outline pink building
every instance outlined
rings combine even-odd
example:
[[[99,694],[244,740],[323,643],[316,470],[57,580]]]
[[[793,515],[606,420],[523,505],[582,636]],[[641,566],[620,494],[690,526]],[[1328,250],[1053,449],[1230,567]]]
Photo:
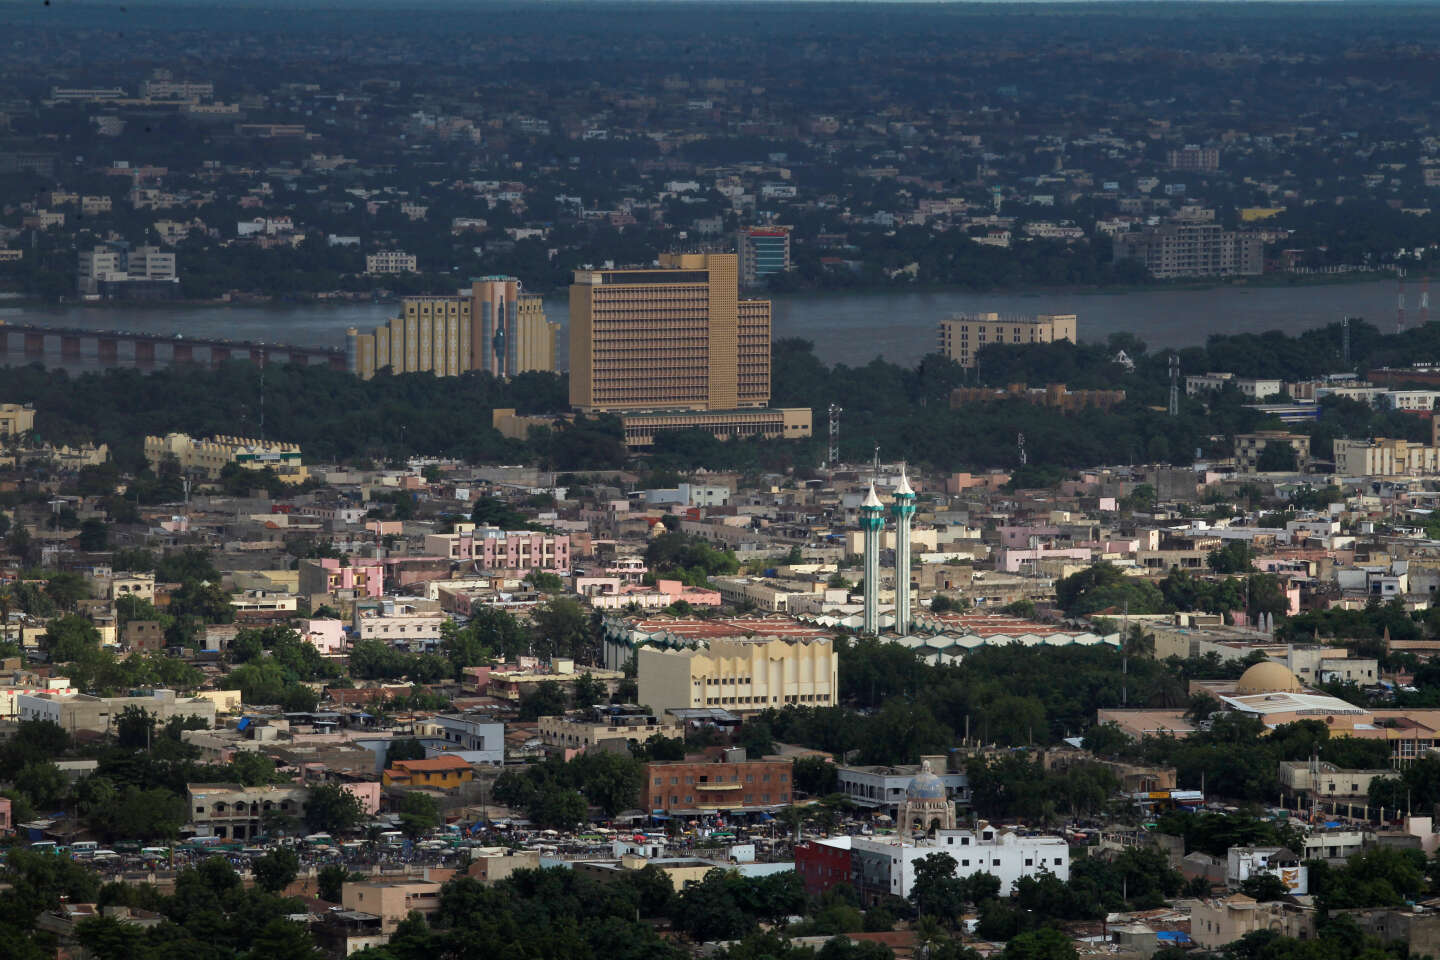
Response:
[[[340,560],[332,558],[323,558],[316,560],[301,560],[299,567],[299,593],[310,595],[355,590],[357,597],[378,598],[384,594],[384,565],[381,560],[353,558],[349,565],[342,565]]]
[[[8,798],[0,797],[0,835],[8,835],[13,832],[12,801]]]
[[[308,619],[302,621],[300,631],[303,637],[324,655],[334,655],[343,652],[345,637],[342,620],[334,619]]]
[[[553,536],[533,531],[501,531],[492,527],[478,530],[463,530],[449,534],[432,534],[425,537],[426,554],[446,557],[456,562],[475,563],[487,570],[524,573],[536,570],[568,575],[571,568],[571,542],[569,536]]]
[[[379,812],[381,797],[381,785],[379,781],[353,781],[342,784],[343,789],[355,796],[360,802],[366,815],[373,816]]]
[[[1011,573],[1019,572],[1026,563],[1037,563],[1045,560],[1054,559],[1070,560],[1075,562],[1088,564],[1092,559],[1092,551],[1087,548],[1063,549],[1047,549],[1042,547],[1034,550],[1003,550],[999,554],[996,566],[1000,570]]]

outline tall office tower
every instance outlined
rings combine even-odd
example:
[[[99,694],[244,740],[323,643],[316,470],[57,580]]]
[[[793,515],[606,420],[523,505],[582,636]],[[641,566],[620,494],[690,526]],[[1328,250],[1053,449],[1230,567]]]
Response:
[[[911,558],[910,547],[912,519],[916,511],[915,496],[903,468],[899,486],[895,489],[895,501],[892,507],[892,513],[896,521],[896,631],[902,634],[907,633],[911,625],[910,569]]]
[[[767,406],[770,393],[770,302],[763,300],[741,301],[738,295],[738,257],[733,254],[662,254],[659,267],[576,271],[570,291],[570,342],[571,404],[582,411],[671,410],[732,410]]]
[[[878,598],[880,575],[880,536],[884,523],[884,508],[876,495],[872,482],[867,496],[860,506],[860,523],[863,534],[863,597],[862,634],[873,636],[879,633],[878,608]]]
[[[430,372],[437,376],[456,376],[474,369],[505,378],[530,370],[555,371],[558,324],[546,322],[541,297],[523,294],[520,282],[511,277],[486,277],[472,281],[471,287],[450,295],[404,297],[399,316],[363,335],[353,328],[347,331],[348,369],[365,380],[387,366],[392,373]]]
[[[738,231],[736,244],[739,261],[741,287],[751,288],[764,284],[771,275],[787,271],[790,267],[790,226],[745,227]]]

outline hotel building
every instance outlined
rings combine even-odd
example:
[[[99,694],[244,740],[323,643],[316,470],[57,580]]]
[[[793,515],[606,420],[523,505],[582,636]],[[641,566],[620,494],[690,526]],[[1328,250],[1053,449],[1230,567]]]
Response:
[[[626,422],[627,444],[646,446],[658,430],[700,428],[720,436],[809,437],[810,410],[769,410],[771,302],[740,298],[737,254],[662,254],[659,267],[576,271],[570,293],[570,395],[572,405],[582,412],[615,412]]]
[[[993,313],[958,314],[940,322],[938,344],[941,353],[965,367],[973,367],[979,350],[988,345],[996,343],[1025,344],[1048,343],[1064,340],[1076,343],[1077,317],[1073,315],[1003,316]]]

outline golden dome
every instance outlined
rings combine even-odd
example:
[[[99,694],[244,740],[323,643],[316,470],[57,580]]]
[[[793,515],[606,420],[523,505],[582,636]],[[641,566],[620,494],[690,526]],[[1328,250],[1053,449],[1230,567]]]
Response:
[[[1253,665],[1246,669],[1239,679],[1235,689],[1237,695],[1246,695],[1277,692],[1300,692],[1302,687],[1299,681],[1291,671],[1284,666],[1274,661],[1264,661]]]

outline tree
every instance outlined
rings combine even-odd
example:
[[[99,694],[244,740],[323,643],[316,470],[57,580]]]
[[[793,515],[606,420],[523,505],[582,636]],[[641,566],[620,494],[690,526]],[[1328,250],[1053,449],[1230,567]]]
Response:
[[[89,552],[104,551],[108,546],[108,525],[102,520],[92,517],[83,521],[77,539],[77,544],[81,550]]]
[[[579,710],[598,704],[602,704],[608,701],[605,684],[595,678],[590,672],[586,671],[572,683],[572,705]]]
[[[143,708],[131,703],[125,707],[115,722],[116,743],[123,749],[135,750],[148,748],[152,740],[156,717]]]
[[[318,894],[320,898],[332,903],[341,903],[344,885],[350,878],[350,871],[344,866],[332,864],[322,867],[317,874],[317,884]]]
[[[957,874],[957,861],[947,853],[935,853],[918,860],[915,865],[915,874],[909,898],[921,916],[934,916],[950,929],[954,929],[959,916],[963,911],[966,900],[966,883]]]
[[[426,754],[424,746],[414,737],[394,739],[390,742],[386,751],[385,760],[388,765],[403,760],[420,760],[425,759]]]
[[[1008,942],[1001,956],[1003,960],[1076,960],[1078,954],[1071,938],[1060,931],[1050,927],[1044,927],[1039,929],[1022,933]]]
[[[434,798],[430,794],[411,790],[403,796],[400,806],[400,818],[403,831],[413,839],[423,835],[436,827],[440,821],[439,811]]]
[[[835,791],[838,783],[838,770],[835,764],[821,756],[804,756],[796,759],[793,766],[793,782],[796,788],[812,797],[829,795]]]
[[[253,862],[252,870],[257,886],[270,893],[281,893],[298,875],[300,864],[298,855],[290,848],[280,847],[271,850]]]
[[[354,829],[364,820],[366,815],[360,800],[351,792],[336,784],[322,784],[311,789],[304,810],[305,824],[311,832],[345,833]]]
[[[1295,472],[1299,469],[1297,452],[1292,444],[1288,441],[1268,442],[1257,457],[1256,466],[1257,472]]]
[[[48,622],[42,642],[52,663],[61,663],[79,660],[88,652],[98,648],[100,641],[100,633],[86,617],[71,614]]]
[[[553,596],[531,610],[531,619],[535,627],[534,645],[536,654],[546,658],[565,657],[584,662],[593,662],[598,652],[597,634],[591,616],[576,598],[565,596]]]
[[[77,573],[61,572],[51,576],[46,584],[45,591],[60,609],[72,610],[90,594],[88,583],[84,577]]]
[[[232,775],[236,781],[247,787],[260,786],[275,782],[276,778],[275,762],[269,757],[259,751],[238,751],[231,763]]]
[[[1281,899],[1289,895],[1289,890],[1284,881],[1272,873],[1258,873],[1250,876],[1241,884],[1241,892],[1259,902],[1268,902]]]
[[[102,916],[85,920],[76,926],[76,937],[88,954],[99,960],[127,960],[141,954],[140,947],[145,935],[144,929],[136,924],[122,921],[116,918]]]
[[[518,714],[520,720],[529,722],[544,716],[555,716],[564,714],[568,706],[568,700],[563,689],[557,681],[546,680],[536,684],[536,689],[520,702]]]
[[[23,793],[41,810],[53,810],[63,801],[69,790],[69,782],[65,774],[52,762],[36,761],[26,765],[14,778],[14,787]]]

